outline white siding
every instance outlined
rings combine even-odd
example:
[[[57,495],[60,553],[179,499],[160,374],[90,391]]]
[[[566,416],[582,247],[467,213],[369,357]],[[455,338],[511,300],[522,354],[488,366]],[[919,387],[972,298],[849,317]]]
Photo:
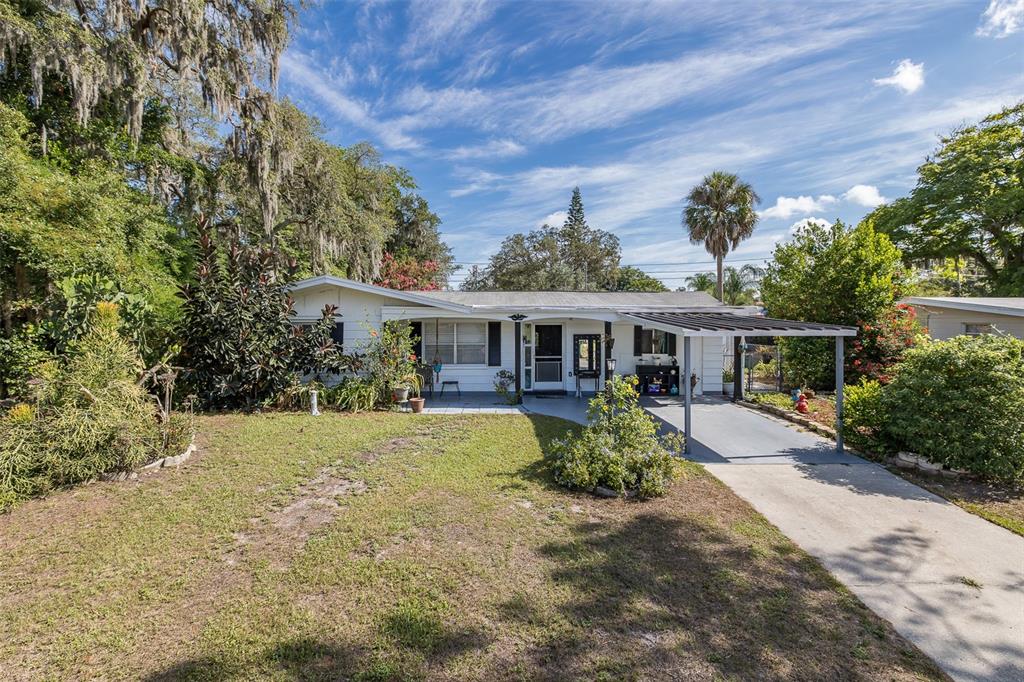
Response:
[[[1024,318],[1006,315],[950,309],[927,309],[915,306],[920,323],[928,328],[932,338],[942,340],[964,334],[966,324],[990,324],[1000,331],[1010,334],[1018,338],[1024,339]]]
[[[415,311],[438,313],[436,308],[429,308],[373,293],[360,292],[329,285],[298,293],[295,298],[296,322],[306,322],[318,319],[324,306],[330,304],[338,306],[338,319],[344,323],[344,347],[346,351],[358,351],[367,343],[370,328],[379,328],[383,318],[410,317],[416,320]],[[458,380],[462,392],[492,392],[495,374],[503,368],[515,372],[515,351],[514,322],[501,319],[501,365],[447,365],[442,369],[441,380]],[[692,367],[700,379],[695,393],[722,393],[721,373],[724,338],[692,338]],[[563,388],[568,392],[575,392],[575,377],[571,376],[572,368],[573,336],[577,334],[604,334],[604,321],[574,318],[534,319],[536,323],[563,324]],[[616,374],[634,374],[639,358],[633,356],[634,324],[614,323],[611,328],[614,341],[612,353],[617,362]],[[661,364],[671,364],[671,356],[665,354],[644,357],[644,363],[660,360]],[[457,314],[441,314],[441,320],[482,319],[461,317]],[[677,340],[677,359],[682,366],[683,342],[680,336]],[[582,387],[586,391],[593,391],[593,382],[587,379]]]

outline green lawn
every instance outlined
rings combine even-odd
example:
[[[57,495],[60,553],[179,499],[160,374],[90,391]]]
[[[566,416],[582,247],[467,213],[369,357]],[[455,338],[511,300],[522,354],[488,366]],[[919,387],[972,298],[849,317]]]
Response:
[[[0,679],[74,678],[133,679],[617,679],[943,679],[933,664],[834,582],[825,571],[710,475],[692,464],[666,498],[642,503],[603,500],[554,488],[543,467],[542,444],[570,427],[555,418],[498,415],[424,416],[381,414],[217,416],[199,418],[201,451],[184,467],[143,476],[136,481],[87,485],[24,504],[0,520]]]

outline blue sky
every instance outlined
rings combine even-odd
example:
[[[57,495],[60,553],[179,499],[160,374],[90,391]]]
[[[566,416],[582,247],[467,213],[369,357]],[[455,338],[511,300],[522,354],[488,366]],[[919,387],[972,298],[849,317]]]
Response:
[[[916,167],[936,145],[939,134],[1024,98],[1024,0],[835,3],[645,2],[484,2],[453,0],[354,3],[326,1],[303,11],[291,45],[282,59],[281,92],[321,119],[332,142],[346,145],[366,139],[379,147],[386,161],[409,168],[442,223],[442,233],[461,264],[484,263],[508,234],[562,221],[573,185],[581,186],[589,225],[614,232],[621,240],[624,264],[637,264],[676,288],[691,272],[711,269],[704,249],[688,243],[680,224],[682,198],[702,176],[717,168],[737,173],[761,195],[761,221],[753,237],[728,259],[738,264],[766,258],[799,220],[856,221],[879,202],[904,195],[914,184]]]

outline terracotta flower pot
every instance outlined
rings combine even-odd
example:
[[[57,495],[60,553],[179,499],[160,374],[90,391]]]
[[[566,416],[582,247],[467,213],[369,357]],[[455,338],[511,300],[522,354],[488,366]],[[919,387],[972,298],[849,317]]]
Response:
[[[421,413],[424,407],[425,399],[421,397],[411,398],[410,397],[409,402],[413,413]]]

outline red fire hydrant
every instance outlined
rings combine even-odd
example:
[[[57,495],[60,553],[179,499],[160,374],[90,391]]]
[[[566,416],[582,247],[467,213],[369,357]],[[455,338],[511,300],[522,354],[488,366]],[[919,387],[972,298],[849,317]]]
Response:
[[[809,410],[806,396],[802,392],[798,398],[796,404],[796,410],[801,413],[806,414],[810,411]]]

